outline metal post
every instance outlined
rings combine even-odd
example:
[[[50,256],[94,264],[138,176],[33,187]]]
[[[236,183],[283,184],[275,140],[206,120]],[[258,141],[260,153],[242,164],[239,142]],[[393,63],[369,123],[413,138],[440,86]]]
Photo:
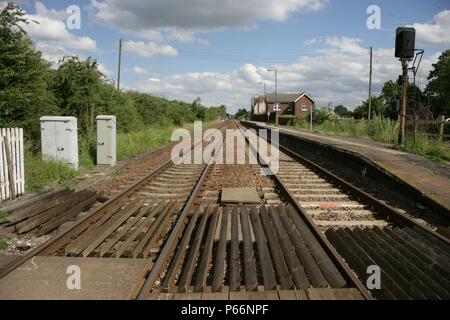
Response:
[[[264,83],[264,91],[265,101],[266,111],[268,118],[268,124],[270,121],[270,115],[269,108],[267,100],[267,96],[266,83]]]
[[[270,114],[269,112],[269,108],[267,102],[267,96],[266,83],[264,82],[262,82],[258,84],[263,85],[264,85],[264,100],[266,108],[266,110],[265,110],[267,114],[268,118],[268,123],[269,121]]]
[[[402,96],[402,102],[401,123],[399,135],[399,144],[403,147],[405,146],[406,142],[406,122],[407,102],[407,98],[408,76],[408,59],[403,59],[401,60],[403,72]]]
[[[267,69],[268,72],[270,72],[274,71],[275,73],[275,99],[274,104],[275,120],[275,124],[278,125],[278,115],[276,107],[277,107],[278,103],[277,86],[277,69]]]
[[[267,96],[266,83],[264,83],[264,93],[266,108],[266,110],[268,110],[267,101]]]
[[[444,136],[445,122],[445,115],[441,115],[440,123],[439,136],[439,140],[442,141],[443,141]]]
[[[118,66],[118,71],[117,86],[117,90],[120,90],[120,83],[121,67],[121,63],[122,45],[122,39],[119,39],[119,49]]]
[[[313,132],[313,108],[311,105],[310,120],[310,131]]]
[[[250,120],[254,120],[254,112],[253,105],[254,107],[253,102],[253,94],[250,99],[250,108],[252,116],[252,119]]]
[[[417,114],[416,95],[416,71],[414,67],[413,69],[413,75],[414,79],[413,80],[414,84],[413,91],[413,118],[414,124],[413,122],[414,127],[413,130],[414,130],[413,141],[414,145],[416,143],[417,127]]]
[[[372,93],[372,64],[373,50],[371,46],[370,48],[370,62],[369,81],[369,89],[368,108],[368,120],[371,120],[371,109],[372,103],[371,99]]]
[[[414,85],[413,90],[414,88],[413,95],[413,108],[414,134],[413,136],[414,140],[414,144],[416,143],[417,125],[417,114],[416,93],[416,75],[419,69],[423,56],[424,50],[422,49],[416,49],[417,53],[414,59],[413,66],[408,70],[412,70],[413,74],[413,79]],[[416,66],[416,62],[418,62],[417,64]]]
[[[275,69],[275,105],[277,108],[276,110],[278,110],[278,103],[277,88],[277,69]],[[278,111],[275,111],[276,125],[278,125]]]

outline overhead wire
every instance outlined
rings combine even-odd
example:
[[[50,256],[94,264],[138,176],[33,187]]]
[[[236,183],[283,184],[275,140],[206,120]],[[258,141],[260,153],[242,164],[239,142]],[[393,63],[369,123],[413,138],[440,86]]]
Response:
[[[329,59],[327,55],[317,56],[305,55],[303,56],[296,54],[271,55],[226,53],[212,52],[199,51],[179,50],[179,54],[178,58],[193,59],[207,61],[219,62],[240,63],[257,62],[264,63],[287,63],[291,62],[314,61],[321,61]],[[370,55],[369,51],[364,49],[364,50],[357,51],[353,50],[349,53],[363,55]],[[348,52],[337,52],[340,53],[346,53]]]

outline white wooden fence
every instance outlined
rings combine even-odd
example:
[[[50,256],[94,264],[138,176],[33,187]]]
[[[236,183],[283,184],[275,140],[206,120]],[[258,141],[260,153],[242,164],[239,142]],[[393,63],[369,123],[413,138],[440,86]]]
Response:
[[[25,193],[24,158],[23,128],[0,128],[0,201],[8,199],[12,199]],[[8,150],[10,154],[6,154]]]

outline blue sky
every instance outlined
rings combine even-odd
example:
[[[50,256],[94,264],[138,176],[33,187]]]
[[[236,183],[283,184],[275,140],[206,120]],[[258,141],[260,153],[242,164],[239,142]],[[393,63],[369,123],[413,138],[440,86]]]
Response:
[[[119,38],[124,39],[122,79],[122,87],[192,102],[198,95],[207,105],[226,104],[230,112],[234,112],[240,107],[249,107],[250,95],[263,93],[261,82],[265,82],[269,92],[274,90],[273,73],[267,72],[266,67],[279,69],[279,92],[308,91],[322,107],[332,100],[334,105],[341,103],[353,108],[367,98],[368,74],[368,46],[374,47],[374,90],[377,95],[385,81],[396,78],[400,71],[400,63],[392,56],[396,26],[415,25],[417,32],[417,46],[426,50],[419,81],[423,87],[426,83],[426,75],[441,51],[450,47],[450,0],[413,1],[314,0],[258,0],[240,1],[164,0],[140,1],[99,0],[61,1],[17,1],[38,24],[26,27],[37,49],[41,50],[46,58],[56,63],[64,54],[76,54],[84,58],[91,56],[97,59],[107,77],[115,82],[117,70],[117,43]],[[66,30],[65,23],[67,18],[66,7],[77,4],[81,9],[81,30]],[[377,5],[381,11],[381,30],[369,30],[366,23],[369,16],[366,11],[369,5]]]

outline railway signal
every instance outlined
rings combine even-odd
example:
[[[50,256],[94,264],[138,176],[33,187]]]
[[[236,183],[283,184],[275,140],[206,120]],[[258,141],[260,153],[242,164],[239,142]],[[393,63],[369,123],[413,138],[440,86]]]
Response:
[[[400,58],[401,63],[403,72],[402,75],[402,93],[401,122],[399,134],[399,144],[404,148],[406,141],[406,120],[407,98],[408,76],[408,65],[414,56],[415,48],[415,28],[399,27],[396,31],[396,36],[395,57]]]

